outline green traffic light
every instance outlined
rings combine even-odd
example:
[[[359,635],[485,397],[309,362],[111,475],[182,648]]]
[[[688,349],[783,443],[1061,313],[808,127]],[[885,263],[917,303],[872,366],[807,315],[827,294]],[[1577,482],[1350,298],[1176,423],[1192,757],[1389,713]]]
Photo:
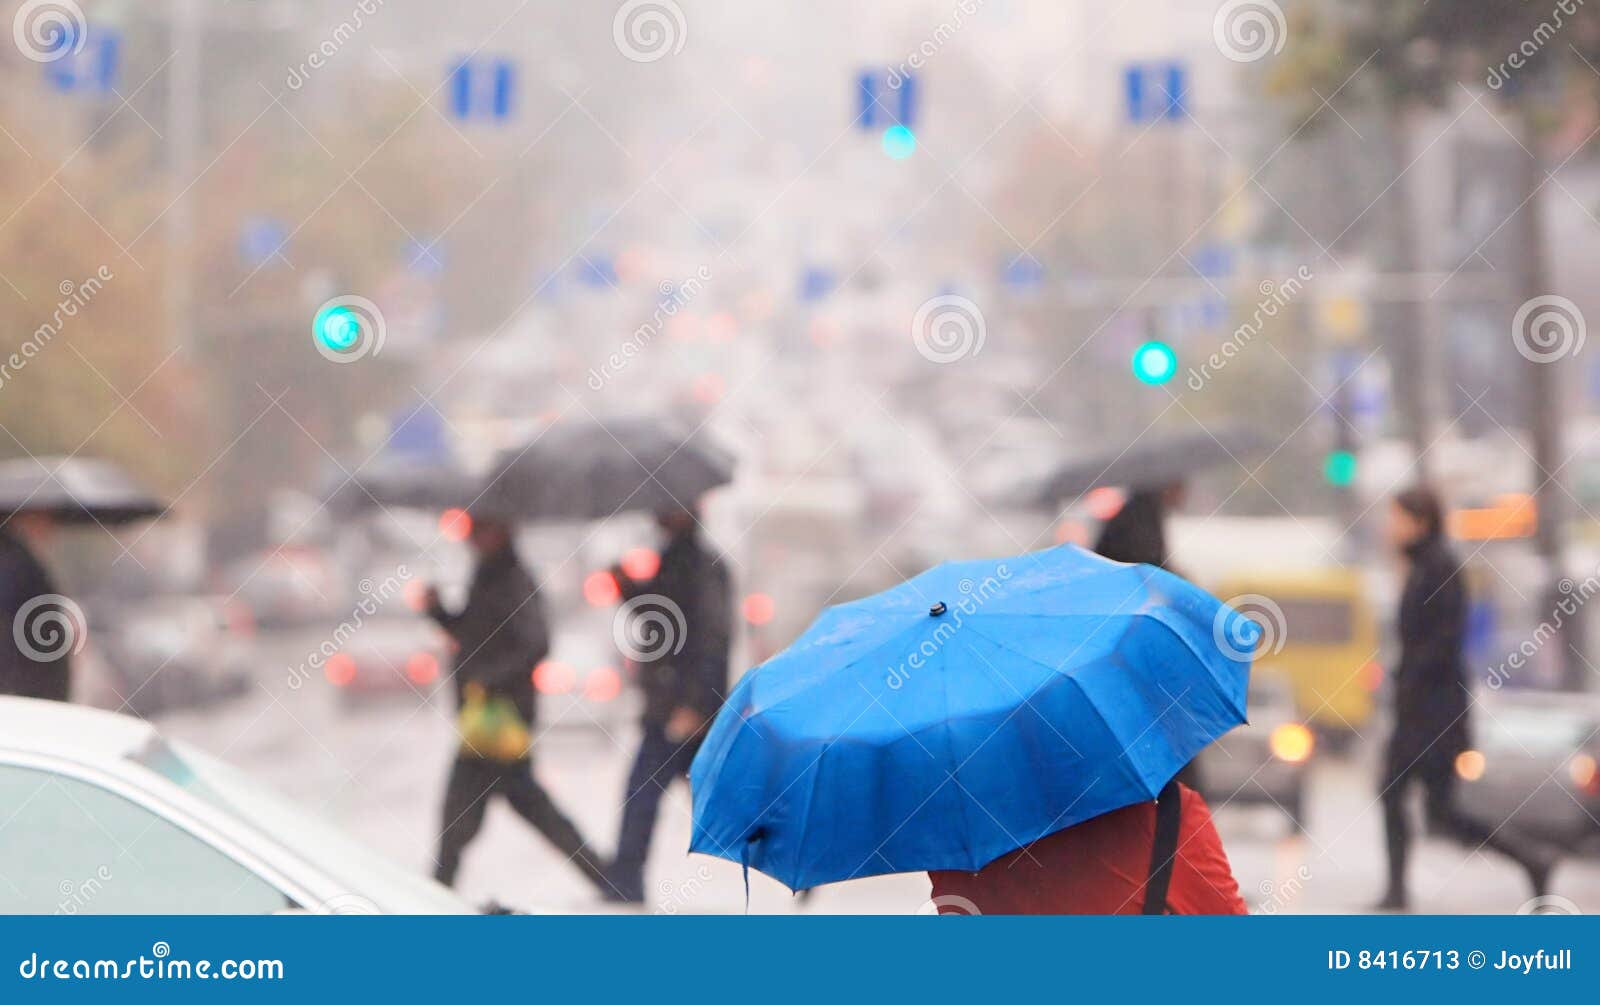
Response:
[[[1175,351],[1168,344],[1158,341],[1148,341],[1137,348],[1132,359],[1133,374],[1142,382],[1152,385],[1163,385],[1174,377],[1178,368],[1178,361]]]
[[[1357,472],[1357,458],[1353,452],[1341,449],[1329,452],[1325,458],[1323,468],[1324,477],[1329,484],[1338,487],[1348,487],[1354,483]]]
[[[349,350],[358,342],[361,332],[360,318],[351,307],[341,304],[335,304],[324,308],[314,320],[314,331],[317,338],[327,348],[341,352]]]
[[[897,124],[887,128],[883,133],[881,142],[884,151],[891,159],[900,160],[908,158],[916,151],[916,138],[914,132],[905,125]]]

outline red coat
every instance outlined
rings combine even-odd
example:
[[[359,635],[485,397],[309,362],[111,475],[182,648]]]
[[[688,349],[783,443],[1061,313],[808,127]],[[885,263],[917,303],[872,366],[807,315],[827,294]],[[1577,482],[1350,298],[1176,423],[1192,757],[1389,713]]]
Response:
[[[1041,838],[988,864],[978,872],[931,871],[932,895],[942,914],[971,913],[971,905],[984,914],[1139,914],[1142,910],[1154,839],[1156,804],[1148,801],[1119,809]],[[1243,914],[1248,913],[1205,801],[1197,792],[1183,786],[1178,844],[1168,895],[1168,912],[1175,914]]]

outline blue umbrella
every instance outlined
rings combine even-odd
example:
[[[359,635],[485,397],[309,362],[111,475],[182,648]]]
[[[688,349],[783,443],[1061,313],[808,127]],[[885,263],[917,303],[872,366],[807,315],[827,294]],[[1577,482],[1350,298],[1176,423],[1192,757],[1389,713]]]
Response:
[[[1038,838],[1126,805],[1153,799],[1179,768],[1215,739],[1243,721],[1250,659],[1260,628],[1198,587],[1154,567],[1120,564],[1065,545],[1016,558],[943,564],[878,595],[828,609],[792,646],[745,675],[728,698],[692,765],[693,821],[691,849],[742,862],[796,889],[875,874],[942,869],[973,870]]]

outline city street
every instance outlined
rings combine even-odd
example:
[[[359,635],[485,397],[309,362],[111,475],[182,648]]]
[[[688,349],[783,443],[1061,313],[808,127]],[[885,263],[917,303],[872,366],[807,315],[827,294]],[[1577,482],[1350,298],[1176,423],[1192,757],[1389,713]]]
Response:
[[[285,686],[289,668],[320,641],[314,635],[297,633],[261,639],[256,654],[258,677],[251,694],[228,704],[157,721],[164,733],[217,754],[419,873],[431,871],[439,804],[453,743],[453,699],[443,690],[431,706],[406,698],[374,699],[364,707],[341,708],[324,680],[313,679],[297,692]],[[1272,807],[1226,808],[1216,815],[1243,897],[1254,911],[1266,913],[1346,913],[1367,911],[1382,891],[1382,819],[1367,750],[1347,758],[1324,757],[1314,765],[1308,808],[1310,834],[1290,837],[1286,819]],[[497,902],[519,910],[569,912],[608,909],[554,850],[501,803],[491,808],[483,831],[467,853],[459,888],[472,903]],[[585,834],[608,852],[615,838],[618,808],[637,733],[633,728],[605,730],[574,712],[569,719],[548,724],[538,742],[537,775]],[[704,855],[686,856],[690,817],[687,787],[679,783],[664,801],[643,911],[663,913],[742,912],[744,889],[739,867]],[[1487,852],[1467,855],[1446,840],[1427,839],[1413,861],[1415,908],[1426,913],[1509,913],[1529,900],[1518,869]],[[750,910],[754,913],[911,913],[928,903],[928,884],[924,874],[877,877],[821,888],[805,901],[792,898],[771,879],[750,873]],[[1552,891],[1586,910],[1600,903],[1600,862],[1566,861],[1557,872]]]

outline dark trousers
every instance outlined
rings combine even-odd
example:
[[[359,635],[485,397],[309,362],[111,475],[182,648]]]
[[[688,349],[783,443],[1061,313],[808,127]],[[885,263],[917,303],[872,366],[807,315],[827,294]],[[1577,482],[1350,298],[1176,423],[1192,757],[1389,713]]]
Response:
[[[1381,781],[1388,855],[1390,892],[1404,896],[1406,888],[1406,870],[1412,838],[1405,802],[1412,785],[1419,784],[1424,788],[1426,821],[1431,832],[1442,833],[1471,848],[1487,847],[1514,860],[1527,871],[1537,896],[1543,894],[1542,881],[1551,859],[1540,854],[1543,849],[1513,834],[1504,825],[1498,829],[1461,811],[1455,798],[1454,752],[1430,750],[1421,753],[1391,741],[1385,756],[1384,772]]]
[[[553,802],[533,776],[531,761],[526,758],[511,763],[470,756],[458,756],[452,767],[444,799],[436,878],[447,886],[454,882],[463,850],[480,830],[489,799],[498,793],[506,799],[512,808],[573,862],[589,880],[604,889],[604,876],[600,861],[572,823]]]
[[[626,899],[643,900],[644,882],[643,874],[662,795],[675,779],[686,776],[700,741],[700,736],[681,744],[668,738],[663,724],[646,722],[643,727],[643,736],[629,777],[615,859],[610,878],[618,893]]]

